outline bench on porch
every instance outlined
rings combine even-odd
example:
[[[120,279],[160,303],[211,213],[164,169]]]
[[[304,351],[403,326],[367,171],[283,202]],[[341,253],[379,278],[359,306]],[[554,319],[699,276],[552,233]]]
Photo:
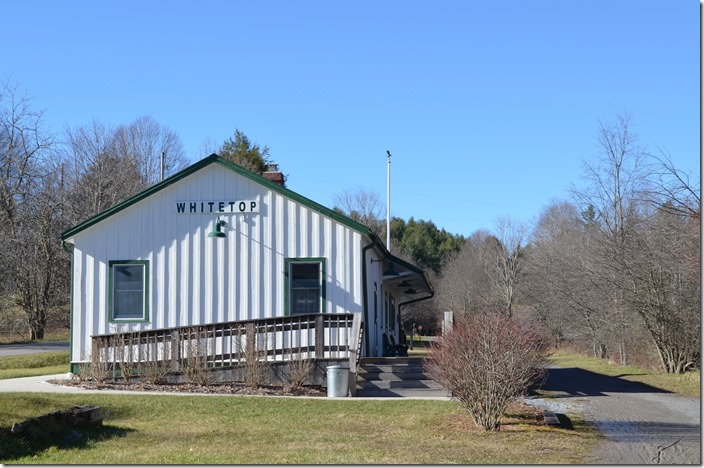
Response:
[[[404,357],[408,356],[408,346],[404,344],[397,344],[393,335],[388,335],[385,333],[383,334],[384,348],[384,356],[395,356]]]

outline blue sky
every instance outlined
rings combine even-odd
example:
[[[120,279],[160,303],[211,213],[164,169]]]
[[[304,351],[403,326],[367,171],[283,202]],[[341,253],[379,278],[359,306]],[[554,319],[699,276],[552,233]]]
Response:
[[[552,198],[566,198],[570,183],[580,184],[581,161],[595,155],[598,120],[613,120],[618,113],[631,112],[641,143],[654,151],[656,145],[668,151],[679,168],[700,174],[700,3],[694,0],[488,1],[188,1],[23,1],[3,1],[2,12],[0,75],[20,84],[46,112],[46,121],[57,133],[65,126],[87,125],[94,118],[113,125],[126,124],[146,114],[179,133],[189,156],[195,162],[208,138],[218,144],[240,129],[255,142],[267,146],[288,177],[288,187],[329,207],[342,190],[361,186],[386,196],[386,149],[392,151],[392,215],[429,220],[452,233],[467,235],[480,228],[492,228],[495,218],[506,215],[529,222]]]

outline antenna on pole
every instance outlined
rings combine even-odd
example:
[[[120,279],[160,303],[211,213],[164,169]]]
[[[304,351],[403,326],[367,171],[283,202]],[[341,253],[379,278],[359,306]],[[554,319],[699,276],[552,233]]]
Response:
[[[386,246],[389,252],[391,252],[391,248],[390,221],[390,166],[391,154],[389,150],[387,150],[387,211],[387,219]]]
[[[160,181],[163,181],[164,179],[165,159],[165,151],[162,150],[161,152],[160,163]]]

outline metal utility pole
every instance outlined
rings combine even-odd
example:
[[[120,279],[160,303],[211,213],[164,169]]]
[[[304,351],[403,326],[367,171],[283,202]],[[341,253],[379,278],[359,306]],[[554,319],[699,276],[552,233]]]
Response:
[[[162,149],[161,153],[160,164],[160,181],[163,181],[164,179],[165,159],[165,153]]]
[[[391,154],[389,150],[387,150],[387,227],[386,246],[389,252],[391,252],[391,245],[390,222],[390,166]]]

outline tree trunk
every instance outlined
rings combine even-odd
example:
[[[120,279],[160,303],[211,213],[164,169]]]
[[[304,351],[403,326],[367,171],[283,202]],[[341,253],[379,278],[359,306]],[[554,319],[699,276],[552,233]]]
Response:
[[[605,344],[601,343],[597,344],[598,343],[594,343],[593,346],[593,351],[594,357],[601,359],[606,359],[608,356],[607,350],[607,346]]]
[[[29,332],[30,337],[30,341],[40,340],[44,338],[44,337],[45,332],[44,327],[30,327]]]
[[[627,365],[627,354],[625,340],[623,336],[622,336],[620,341],[619,346],[620,364],[624,366]]]

